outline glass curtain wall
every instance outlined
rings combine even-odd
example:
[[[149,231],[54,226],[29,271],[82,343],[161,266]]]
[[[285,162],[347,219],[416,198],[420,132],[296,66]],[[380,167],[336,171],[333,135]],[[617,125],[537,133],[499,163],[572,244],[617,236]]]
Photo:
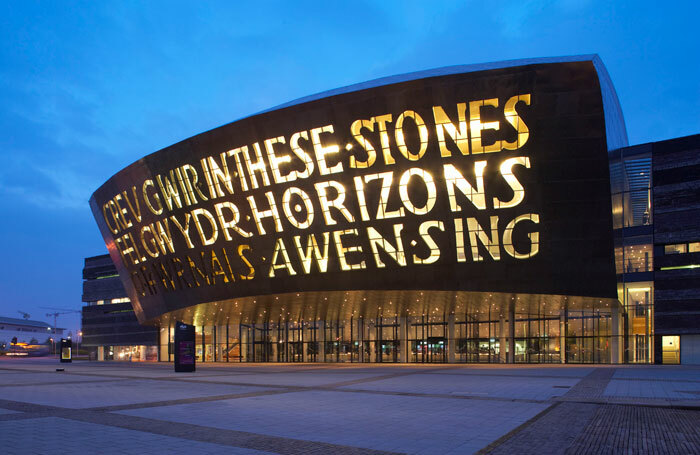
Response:
[[[625,149],[616,150],[610,164],[613,211],[613,222],[615,231],[615,259],[618,278],[619,300],[624,306],[623,323],[623,356],[620,360],[626,363],[653,363],[653,216],[652,197],[651,148],[629,155]]]
[[[493,309],[451,315],[378,318],[353,318],[349,320],[291,322],[280,321],[249,324],[211,325],[195,327],[197,362],[284,362],[418,363],[611,363],[616,344],[612,336],[613,315],[601,310],[570,310],[565,312],[515,308],[512,327],[507,317]],[[650,356],[651,316],[650,302],[652,298],[651,282],[628,285],[625,300],[628,330],[632,335],[627,348],[632,362],[647,362]],[[160,360],[172,360],[172,327],[162,330]]]

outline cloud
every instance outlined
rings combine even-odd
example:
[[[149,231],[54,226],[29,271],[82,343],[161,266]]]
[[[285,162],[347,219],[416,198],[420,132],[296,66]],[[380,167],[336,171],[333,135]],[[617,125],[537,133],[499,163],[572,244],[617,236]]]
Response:
[[[39,208],[46,210],[85,210],[88,206],[88,199],[90,195],[97,187],[97,180],[76,172],[66,167],[59,168],[55,167],[48,168],[28,165],[22,171],[26,179],[22,182],[10,182],[0,180],[0,194],[14,198],[18,198]]]

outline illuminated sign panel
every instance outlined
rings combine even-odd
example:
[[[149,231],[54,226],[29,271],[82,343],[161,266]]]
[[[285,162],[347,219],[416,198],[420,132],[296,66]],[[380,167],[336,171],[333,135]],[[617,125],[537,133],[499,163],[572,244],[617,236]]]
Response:
[[[259,114],[199,135],[145,157],[114,176],[93,195],[90,205],[141,322],[190,305],[240,297],[294,292],[352,290],[454,290],[614,297],[616,292],[612,253],[612,228],[605,123],[598,75],[591,61],[535,65],[425,78],[331,96]]]

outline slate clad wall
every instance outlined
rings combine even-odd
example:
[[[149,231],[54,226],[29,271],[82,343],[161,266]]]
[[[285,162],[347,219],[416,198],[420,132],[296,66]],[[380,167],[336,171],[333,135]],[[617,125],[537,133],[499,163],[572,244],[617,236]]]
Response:
[[[660,349],[661,335],[700,334],[700,268],[669,270],[660,270],[664,268],[700,264],[700,252],[668,255],[664,255],[664,245],[700,241],[700,135],[694,135],[653,144],[653,183],[655,282],[655,306],[654,321],[657,349]],[[661,359],[658,351],[656,359]]]
[[[88,346],[117,345],[158,345],[158,328],[141,326],[138,322],[130,302],[125,303],[84,306],[82,310],[82,321],[83,345]],[[86,258],[83,273],[83,302],[94,302],[100,300],[110,301],[114,299],[127,297],[126,292],[117,274],[116,269],[108,254],[94,257]]]

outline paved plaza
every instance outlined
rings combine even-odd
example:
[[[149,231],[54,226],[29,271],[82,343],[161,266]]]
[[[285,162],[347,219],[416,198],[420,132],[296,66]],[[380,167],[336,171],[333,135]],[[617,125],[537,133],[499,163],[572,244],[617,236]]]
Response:
[[[700,454],[700,367],[680,366],[469,365],[265,364],[199,364],[195,373],[173,373],[172,364],[99,362],[77,362],[61,365],[54,359],[0,359],[0,453],[7,454],[271,454],[452,454],[491,453],[498,454],[615,453]]]

